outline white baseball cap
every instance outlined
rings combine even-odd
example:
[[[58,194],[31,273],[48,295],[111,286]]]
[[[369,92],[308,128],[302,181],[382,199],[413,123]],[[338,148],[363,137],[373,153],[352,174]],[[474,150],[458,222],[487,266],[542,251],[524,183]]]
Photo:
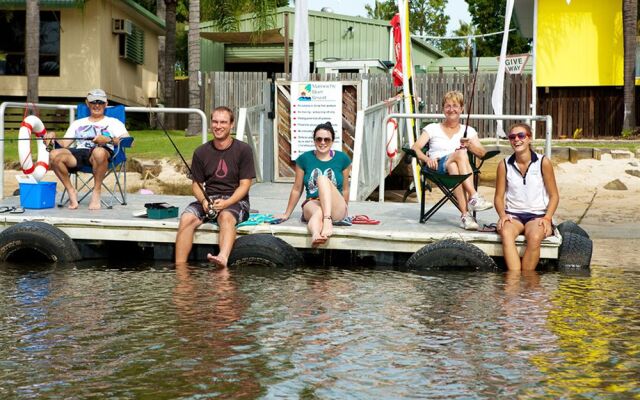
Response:
[[[88,102],[99,101],[107,102],[107,96],[103,89],[94,89],[89,92],[87,96],[87,100]]]

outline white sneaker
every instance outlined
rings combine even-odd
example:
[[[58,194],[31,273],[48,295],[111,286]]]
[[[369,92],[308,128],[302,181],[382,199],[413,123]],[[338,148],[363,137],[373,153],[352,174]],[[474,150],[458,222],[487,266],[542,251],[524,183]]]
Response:
[[[461,218],[460,227],[466,230],[478,230],[479,226],[474,217],[468,214],[461,216]]]
[[[468,204],[468,208],[471,212],[476,211],[483,211],[489,209],[493,207],[492,203],[484,199],[480,194],[476,193],[469,201]]]

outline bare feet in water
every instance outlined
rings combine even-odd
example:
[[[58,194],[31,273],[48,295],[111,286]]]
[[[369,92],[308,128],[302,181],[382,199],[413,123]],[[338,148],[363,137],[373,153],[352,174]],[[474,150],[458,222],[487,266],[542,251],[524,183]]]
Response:
[[[208,252],[207,257],[208,261],[222,268],[226,268],[227,267],[227,263],[228,261],[226,257],[222,256],[219,255],[215,256]]]

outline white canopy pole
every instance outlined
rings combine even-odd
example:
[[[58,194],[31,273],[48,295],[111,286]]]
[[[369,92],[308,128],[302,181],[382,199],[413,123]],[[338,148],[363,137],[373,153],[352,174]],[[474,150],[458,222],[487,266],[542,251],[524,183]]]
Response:
[[[495,115],[500,115],[503,113],[504,89],[505,63],[507,48],[510,22],[514,4],[514,0],[507,0],[506,5],[505,20],[503,37],[496,80],[496,81],[492,95],[491,101]],[[505,135],[503,127],[503,121],[497,121],[497,126],[496,135],[499,137],[504,137]]]

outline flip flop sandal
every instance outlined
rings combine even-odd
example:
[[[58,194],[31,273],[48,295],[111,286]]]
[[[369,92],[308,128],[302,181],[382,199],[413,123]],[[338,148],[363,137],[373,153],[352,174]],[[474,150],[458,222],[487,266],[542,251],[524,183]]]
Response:
[[[15,209],[15,207],[7,206],[4,206],[0,207],[0,213],[5,213],[10,212]]]
[[[351,218],[351,223],[353,224],[374,225],[380,224],[379,220],[372,219],[366,215],[355,215],[355,216]]]
[[[25,212],[25,209],[22,207],[13,207],[13,209],[9,211],[12,214],[21,214]]]
[[[497,232],[497,227],[496,223],[493,223],[489,224],[485,224],[479,229],[477,230],[480,232]]]

